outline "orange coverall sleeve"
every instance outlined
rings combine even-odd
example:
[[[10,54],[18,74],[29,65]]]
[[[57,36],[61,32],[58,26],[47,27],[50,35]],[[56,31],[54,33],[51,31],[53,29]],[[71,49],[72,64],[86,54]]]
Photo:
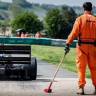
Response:
[[[67,39],[67,42],[65,43],[70,44],[73,42],[74,38],[78,36],[80,33],[79,31],[80,27],[80,18],[77,18],[73,26],[73,28]]]

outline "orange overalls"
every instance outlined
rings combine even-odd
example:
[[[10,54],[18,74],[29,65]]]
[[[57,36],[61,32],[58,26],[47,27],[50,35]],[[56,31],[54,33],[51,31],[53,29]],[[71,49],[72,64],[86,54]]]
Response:
[[[27,34],[26,32],[25,37],[29,37],[28,32]]]
[[[86,83],[85,79],[86,63],[88,63],[88,67],[89,67],[92,80],[93,85],[96,86],[96,46],[93,44],[85,44],[81,43],[80,47],[77,42],[76,47],[76,51],[77,55],[76,60],[76,65],[78,69],[78,78],[79,76],[78,85],[80,86],[84,86]],[[74,38],[78,36],[80,38],[78,39],[84,42],[95,42],[96,40],[96,17],[95,17],[89,12],[87,12],[85,13],[79,17],[77,18],[75,22],[72,30],[69,36],[68,37],[67,42],[65,43],[70,44],[72,43]]]
[[[36,38],[40,38],[41,36],[38,32],[35,36]]]
[[[23,33],[21,33],[21,37],[25,37],[25,34]]]

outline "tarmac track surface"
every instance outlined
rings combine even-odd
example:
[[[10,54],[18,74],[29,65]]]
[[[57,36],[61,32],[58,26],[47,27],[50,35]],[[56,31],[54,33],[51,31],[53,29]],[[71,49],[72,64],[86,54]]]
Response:
[[[31,80],[25,80],[27,81],[21,80],[12,80],[2,81],[1,79],[0,84],[0,96],[77,96],[76,93],[76,92],[78,88],[77,83],[78,79],[76,74],[63,69],[60,69],[51,88],[52,89],[52,93],[45,93],[44,90],[46,88],[49,86],[50,82],[52,79],[55,72],[57,68],[58,67],[51,64],[44,62],[40,60],[38,60],[37,63],[38,63],[37,70],[38,70],[37,73],[37,79],[35,80],[29,81]],[[86,79],[87,83],[85,87],[85,93],[87,93],[86,96],[91,96],[94,88],[93,87],[91,83],[91,80],[90,79]]]

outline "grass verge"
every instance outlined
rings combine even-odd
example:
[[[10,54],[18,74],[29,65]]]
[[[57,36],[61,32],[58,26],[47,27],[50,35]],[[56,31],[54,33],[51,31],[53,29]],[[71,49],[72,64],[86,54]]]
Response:
[[[32,45],[31,48],[32,54],[31,52],[32,56],[33,56],[37,58],[37,59],[41,59],[42,60],[50,63],[58,66],[58,64],[59,64],[64,53],[64,47],[50,46],[36,45]],[[70,52],[68,53],[64,59],[62,65],[60,66],[64,69],[66,69],[72,72],[78,73],[77,72],[77,70],[75,62],[76,54],[76,48],[70,48]],[[86,77],[89,78],[90,78],[90,74],[88,68],[86,68]]]

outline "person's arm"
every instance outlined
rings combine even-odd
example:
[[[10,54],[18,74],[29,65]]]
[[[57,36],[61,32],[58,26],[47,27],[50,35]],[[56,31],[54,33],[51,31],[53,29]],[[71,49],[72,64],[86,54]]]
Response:
[[[66,45],[67,44],[71,44],[73,41],[75,37],[77,37],[80,33],[79,29],[80,31],[80,18],[77,18],[73,26],[73,28],[67,39]]]
[[[69,45],[70,44],[73,42],[74,38],[80,34],[79,31],[80,33],[79,29],[80,31],[80,20],[81,19],[77,18],[73,26],[73,28],[67,39],[66,45],[65,46],[65,50],[64,48],[65,52],[66,55],[69,51],[70,50]]]

